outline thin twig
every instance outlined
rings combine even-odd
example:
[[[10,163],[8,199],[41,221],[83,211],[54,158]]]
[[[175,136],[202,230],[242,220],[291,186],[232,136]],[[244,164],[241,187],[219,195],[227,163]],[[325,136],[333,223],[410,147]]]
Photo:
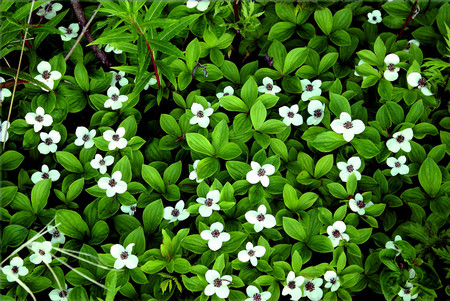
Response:
[[[73,52],[88,28],[96,15],[98,11],[96,11],[103,5],[100,3],[97,8],[97,9],[92,15],[88,22],[87,23],[83,28],[76,41],[72,47],[69,52],[64,59],[66,62]]]
[[[161,86],[159,75],[158,73],[156,64],[154,58],[153,52],[149,44],[147,39],[141,30],[138,24],[135,24],[139,32],[144,38],[146,42],[147,47],[150,53],[151,59],[154,67],[156,80],[157,80],[158,87],[160,88]]]
[[[396,40],[398,40],[411,20],[413,19],[413,15],[415,10],[417,6],[417,0],[415,0],[415,1],[410,12],[410,13],[407,18],[401,30],[398,35],[397,34]]]

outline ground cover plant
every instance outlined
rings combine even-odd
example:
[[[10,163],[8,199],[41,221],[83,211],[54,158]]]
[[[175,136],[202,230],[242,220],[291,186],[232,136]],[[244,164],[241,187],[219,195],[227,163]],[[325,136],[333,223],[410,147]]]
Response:
[[[450,294],[448,214],[450,125],[449,109],[450,5],[444,1],[332,2],[215,1],[203,0],[173,1],[4,1],[0,2],[1,168],[1,300],[298,300],[302,298],[313,300],[445,300]]]

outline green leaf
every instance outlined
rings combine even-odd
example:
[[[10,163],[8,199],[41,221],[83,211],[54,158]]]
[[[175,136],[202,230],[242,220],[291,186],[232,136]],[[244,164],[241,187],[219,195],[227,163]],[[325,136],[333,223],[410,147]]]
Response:
[[[283,160],[287,162],[288,160],[288,151],[285,143],[279,139],[274,138],[270,138],[270,146],[274,153],[280,156]]]
[[[376,145],[371,141],[367,139],[352,139],[351,143],[358,153],[358,154],[367,159],[372,158],[380,153],[380,151]]]
[[[323,73],[333,66],[336,62],[339,56],[340,55],[336,52],[331,52],[333,53],[327,53],[321,60],[319,64],[318,70],[318,74],[322,74]]]
[[[311,248],[314,252],[323,253],[333,252],[334,248],[332,243],[330,239],[328,237],[321,235],[316,235],[312,237],[311,238],[306,244],[309,248]]]
[[[317,24],[322,31],[325,35],[329,35],[331,33],[333,25],[333,16],[331,12],[328,8],[323,9],[315,11],[314,14],[314,18],[317,23]]]
[[[75,67],[74,73],[75,79],[77,83],[84,92],[88,92],[89,90],[89,78],[88,73],[83,63],[79,62]]]
[[[299,210],[305,210],[309,208],[315,203],[318,198],[318,196],[316,193],[310,192],[306,192],[300,197],[299,202]]]
[[[249,108],[252,107],[256,100],[258,96],[258,86],[253,77],[248,77],[250,78],[246,81],[241,90],[241,97],[245,102]]]
[[[286,56],[283,68],[283,74],[287,75],[294,71],[298,68],[304,63],[307,58],[308,48],[304,47],[302,48],[296,48],[291,50]]]
[[[271,27],[269,32],[268,39],[270,41],[275,39],[282,42],[288,39],[294,34],[296,27],[297,26],[293,23],[289,22],[277,22]]]
[[[157,200],[147,205],[143,213],[143,221],[144,231],[147,235],[154,232],[158,227],[163,218],[164,212],[164,208],[163,204],[161,200]]]
[[[199,161],[197,168],[197,177],[200,179],[206,179],[208,178],[217,172],[220,168],[220,163],[218,159],[216,158],[211,157],[207,157]]]
[[[283,217],[283,228],[286,233],[287,234],[291,237],[299,241],[304,242],[305,242],[306,238],[306,233],[302,225],[296,220],[292,218],[287,217]]]
[[[267,116],[267,111],[265,107],[262,103],[261,101],[257,101],[252,107],[250,111],[250,116],[253,126],[256,130],[260,130],[261,127],[265,120]]]
[[[380,283],[383,294],[387,301],[388,300],[392,300],[398,293],[400,289],[398,282],[399,280],[400,274],[389,270],[384,268],[380,275]]]
[[[19,167],[21,163],[22,163],[24,159],[23,155],[16,151],[5,151],[0,157],[0,162],[1,170],[6,171],[13,170]]]
[[[151,47],[162,53],[180,58],[184,58],[183,52],[180,50],[174,45],[169,42],[160,40],[150,39],[148,41]]]
[[[122,175],[122,179],[121,180],[127,182],[125,183],[129,183],[131,181],[132,175],[131,166],[128,156],[124,156],[115,164],[112,173],[113,173],[117,171],[120,171]]]
[[[48,179],[37,182],[34,186],[31,193],[31,199],[32,207],[35,213],[37,214],[42,211],[45,207],[47,203],[50,193],[51,183],[52,183],[51,179]]]
[[[323,132],[317,135],[315,139],[312,142],[312,146],[313,146],[318,150],[322,152],[330,152],[347,143],[344,139],[342,135],[331,131],[326,131],[328,132]]]
[[[283,191],[283,199],[285,204],[287,208],[294,212],[298,212],[298,211],[300,207],[300,203],[299,203],[296,190],[290,185],[289,184],[285,184]]]
[[[239,71],[237,67],[233,62],[226,60],[222,63],[222,64],[220,68],[223,73],[224,76],[235,84],[239,84],[240,82],[240,76]]]
[[[182,133],[180,127],[177,122],[175,118],[170,115],[166,114],[162,114],[160,118],[160,125],[163,130],[168,134],[175,137],[181,137]]]
[[[347,112],[345,113],[351,114],[351,110],[350,105],[347,99],[343,96],[334,93],[330,93],[330,103],[329,107],[332,112],[337,116],[339,117],[342,112]]]
[[[56,151],[56,156],[57,160],[67,171],[75,173],[83,173],[84,171],[83,167],[78,159],[72,154],[68,152],[62,151],[58,151],[57,153]]]
[[[84,187],[84,178],[81,178],[77,180],[70,184],[66,197],[67,202],[70,202],[74,200],[79,196],[82,191]]]
[[[442,180],[442,174],[438,166],[432,158],[426,158],[420,167],[418,175],[419,181],[422,187],[429,196],[434,197],[436,196],[440,188]]]
[[[333,155],[331,154],[320,158],[315,167],[314,174],[314,178],[318,179],[319,178],[325,175],[330,171],[333,166]]]
[[[223,107],[228,111],[240,112],[247,113],[249,109],[245,103],[239,98],[233,95],[228,95],[223,97],[219,100]]]
[[[421,99],[412,105],[405,119],[405,122],[415,124],[423,114],[424,112],[424,107],[422,99]]]
[[[363,61],[368,64],[376,66],[378,65],[378,59],[377,57],[372,51],[368,50],[362,50],[358,52],[357,53],[358,57]]]
[[[330,193],[335,197],[339,199],[346,199],[348,196],[348,194],[346,190],[341,184],[337,183],[330,183],[326,185]]]
[[[188,26],[194,22],[197,18],[199,18],[200,14],[191,14],[188,16],[183,17],[175,22],[171,25],[166,27],[164,27],[164,29],[158,36],[158,40],[163,41],[168,41],[174,37]]]
[[[347,30],[350,25],[351,25],[352,19],[352,10],[349,8],[345,8],[336,12],[333,19],[333,24],[332,31],[335,31],[340,29]]]
[[[64,210],[58,210],[56,214],[56,224],[59,224],[58,228],[61,232],[70,237],[80,240],[86,239],[86,236],[89,236],[89,229],[86,223],[80,215],[74,211],[68,210],[62,209]]]
[[[187,143],[192,150],[203,154],[210,155],[210,156],[215,155],[216,152],[214,148],[207,138],[200,134],[196,133],[187,133],[186,136]]]
[[[335,44],[338,46],[350,46],[351,44],[351,40],[350,36],[346,31],[342,30],[337,30],[330,35],[330,40]]]
[[[157,170],[153,167],[148,165],[143,164],[142,167],[142,178],[154,189],[160,193],[164,193],[166,192],[166,188],[163,180],[161,176]]]
[[[378,36],[374,44],[374,51],[379,60],[384,60],[384,59],[386,55],[386,48],[383,41],[380,36]]]
[[[155,274],[160,271],[166,267],[168,263],[166,261],[158,260],[150,260],[144,264],[141,268],[141,269],[144,273],[151,274]]]

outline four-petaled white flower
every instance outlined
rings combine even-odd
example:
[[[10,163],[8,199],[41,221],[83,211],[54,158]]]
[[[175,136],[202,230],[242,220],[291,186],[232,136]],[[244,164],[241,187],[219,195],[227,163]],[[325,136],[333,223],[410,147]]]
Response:
[[[230,86],[226,86],[223,91],[224,92],[220,92],[216,94],[216,97],[219,99],[223,97],[224,96],[233,95],[234,93],[234,89]]]
[[[194,115],[190,120],[190,124],[198,124],[200,127],[205,128],[209,125],[210,121],[209,115],[210,117],[213,113],[215,111],[211,108],[204,109],[202,105],[198,103],[193,103],[191,107],[191,111]]]
[[[211,296],[215,294],[220,298],[224,299],[228,297],[230,292],[228,286],[228,285],[232,283],[232,277],[228,275],[220,276],[219,272],[218,272],[214,270],[208,270],[205,275],[206,280],[209,284],[205,287],[204,294],[207,296]]]
[[[117,171],[112,174],[111,178],[107,177],[103,177],[98,180],[98,186],[102,189],[106,189],[106,193],[107,197],[113,197],[116,193],[120,194],[124,193],[127,189],[127,183],[121,180],[122,176],[122,175],[121,171]]]
[[[10,97],[11,95],[11,91],[8,90],[10,89],[2,88],[0,90],[0,101],[3,101],[5,97]],[[3,77],[0,77],[0,84],[6,81],[4,79]]]
[[[117,148],[121,149],[125,148],[127,144],[127,140],[123,137],[125,134],[125,128],[123,127],[119,127],[115,132],[112,130],[108,130],[103,133],[103,138],[107,141],[109,142],[108,147],[109,150],[113,150]]]
[[[274,166],[270,164],[266,164],[262,166],[258,163],[252,160],[251,164],[252,170],[247,173],[246,178],[247,181],[252,184],[256,184],[261,181],[262,186],[267,187],[269,186],[270,181],[268,176],[269,176],[275,173],[275,168]]]
[[[410,152],[411,150],[411,146],[409,141],[413,138],[413,132],[412,128],[408,128],[398,132],[397,132],[393,134],[391,139],[389,139],[386,143],[387,148],[391,151],[395,153],[397,153],[400,149],[406,152]]]
[[[403,240],[402,239],[400,235],[396,235],[393,241],[390,241],[386,242],[385,247],[387,249],[392,249],[396,251],[397,252],[396,256],[399,256],[401,254],[401,250],[396,246],[395,247],[394,241],[401,241],[399,240]]]
[[[263,81],[263,85],[258,87],[258,91],[261,93],[269,94],[274,95],[277,93],[281,92],[281,88],[273,84],[273,80],[271,78],[267,77],[264,77],[262,83]]]
[[[274,216],[270,214],[267,214],[267,209],[265,205],[260,205],[257,211],[252,210],[248,211],[245,215],[246,221],[254,225],[254,228],[255,232],[259,232],[263,230],[265,228],[272,228],[276,225],[276,221]]]
[[[39,132],[42,128],[44,126],[51,126],[53,122],[53,119],[51,115],[45,113],[44,109],[41,107],[36,108],[36,113],[30,112],[25,115],[25,119],[28,124],[33,125],[34,129],[35,132]]]
[[[57,13],[56,12],[61,10],[63,6],[59,3],[49,3],[52,1],[48,1],[42,5],[41,6],[36,14],[39,16],[43,16],[47,19],[49,20],[56,16]]]
[[[266,301],[270,299],[272,295],[271,294],[270,292],[262,292],[260,293],[258,288],[254,286],[251,285],[247,287],[246,292],[249,297],[250,298],[245,299],[245,301],[256,301],[254,300],[261,301]]]
[[[321,299],[323,295],[323,290],[319,287],[323,284],[323,279],[319,278],[314,278],[316,279],[305,279],[304,284],[305,296],[309,298],[309,299],[313,301],[317,301]]]
[[[82,127],[77,127],[76,132],[77,139],[73,143],[77,146],[83,146],[88,149],[95,145],[93,139],[96,135],[96,131],[97,130],[93,129],[90,131],[85,127],[80,126]]]
[[[334,132],[341,134],[343,134],[343,139],[349,142],[353,139],[355,134],[361,134],[365,129],[365,124],[360,120],[356,119],[352,121],[351,116],[346,112],[341,112],[339,119],[335,119],[330,125]]]
[[[152,77],[151,77],[149,81],[144,88],[144,90],[148,90],[148,88],[152,85],[156,84],[157,82],[156,77],[154,76]],[[136,82],[136,78],[135,77],[134,82]]]
[[[125,266],[129,269],[133,269],[137,267],[138,263],[138,258],[136,255],[132,255],[132,249],[135,244],[134,243],[130,243],[125,249],[122,245],[118,244],[113,245],[110,250],[110,253],[116,260],[114,264],[114,268],[116,269],[120,269],[124,267]]]
[[[220,194],[219,190],[212,190],[214,191],[209,191],[206,196],[206,198],[201,197],[196,200],[198,203],[202,204],[199,208],[199,214],[203,217],[208,217],[212,215],[213,210],[218,211],[220,210],[220,206],[216,203],[218,203],[220,199]]]
[[[45,241],[43,242],[33,242],[31,245],[31,250],[35,253],[30,256],[30,261],[35,264],[39,264],[42,262],[49,264],[52,260],[52,254],[50,253],[52,249],[52,245],[50,241]]]
[[[223,224],[219,222],[215,222],[210,226],[210,230],[203,230],[200,234],[203,240],[208,240],[208,246],[211,250],[215,251],[219,250],[222,246],[223,242],[229,241],[231,237],[230,238],[230,234],[223,232],[224,228]]]
[[[360,215],[364,215],[365,213],[365,208],[367,208],[373,205],[373,203],[374,202],[370,201],[366,203],[364,202],[363,197],[360,193],[357,193],[353,199],[352,197],[349,201],[349,205],[350,209],[354,212],[356,212]]]
[[[209,6],[211,1],[209,0],[188,0],[186,4],[188,8],[192,8],[196,7],[199,11],[205,11]]]
[[[205,179],[198,179],[197,174],[197,166],[200,161],[201,160],[195,160],[193,164],[193,170],[190,172],[189,177],[190,180],[196,180],[197,183],[199,183],[203,181]]]
[[[10,265],[5,265],[7,266],[2,267],[2,271],[7,277],[7,281],[11,282],[15,282],[19,277],[20,276],[24,276],[28,274],[28,270],[27,268],[23,266],[23,260],[19,257],[15,257],[10,261]]]
[[[110,44],[106,44],[105,49],[104,47],[105,52],[109,52],[108,53],[112,51],[113,52],[116,54],[121,54],[123,51],[119,49],[113,48],[115,47],[110,46]]]
[[[416,87],[421,90],[424,95],[429,96],[433,95],[429,89],[427,87],[426,81],[422,78],[421,74],[417,72],[411,72],[407,77],[407,81],[410,86],[415,87]]]
[[[257,258],[260,257],[264,256],[266,250],[264,246],[256,246],[254,247],[252,243],[249,241],[246,245],[246,250],[243,250],[238,253],[238,259],[242,262],[246,262],[251,261],[249,262],[253,265],[251,266],[257,266],[258,260]]]
[[[177,221],[182,221],[186,219],[190,216],[190,213],[185,210],[184,208],[185,204],[183,200],[181,200],[176,203],[175,208],[170,206],[164,208],[164,219],[169,220],[169,224],[170,223]]]
[[[35,172],[31,177],[31,181],[35,184],[40,181],[43,180],[51,178],[52,182],[57,181],[60,177],[60,173],[56,170],[49,170],[49,168],[48,166],[44,164],[41,168],[41,172]]]
[[[69,41],[78,36],[79,27],[78,23],[72,23],[66,28],[62,26],[58,28],[58,29],[65,34],[61,35],[60,34],[62,41]]]
[[[409,173],[409,169],[408,165],[404,164],[406,163],[406,158],[403,154],[403,156],[401,156],[397,159],[394,157],[389,157],[386,162],[388,166],[392,168],[391,170],[391,174],[392,176],[396,176],[397,174],[404,175]]]
[[[296,277],[294,272],[290,271],[287,276],[286,281],[286,285],[283,289],[282,294],[284,296],[290,294],[291,296],[291,300],[295,300],[293,301],[299,300],[302,296],[302,291],[300,287],[303,284],[305,280],[304,276],[300,276]]]
[[[59,132],[54,130],[52,130],[48,133],[40,132],[40,137],[43,142],[42,142],[38,145],[38,149],[41,154],[47,154],[51,152],[53,153],[56,152],[57,148],[57,143],[59,143],[61,139],[61,136]]]
[[[293,105],[289,108],[288,106],[284,106],[279,108],[279,115],[284,118],[283,121],[288,127],[292,124],[295,126],[299,126],[299,125],[303,124],[303,118],[299,113],[298,115],[299,108],[297,104]]]
[[[337,290],[340,286],[339,278],[336,273],[335,271],[327,271],[324,276],[325,281],[327,281],[327,283],[323,286],[326,288],[331,288],[329,289],[333,292]]]
[[[127,78],[125,77],[125,73],[124,71],[114,72],[116,71],[111,71],[112,75],[112,81],[110,85],[115,87],[116,83],[119,83],[120,86],[124,86],[128,84],[129,82]],[[148,90],[148,87],[147,88]]]
[[[344,182],[347,182],[348,177],[352,174],[354,173],[356,177],[357,181],[361,179],[361,175],[359,171],[358,170],[361,166],[361,161],[359,157],[352,157],[346,162],[339,162],[338,161],[337,166],[341,171],[339,175],[341,180]]]
[[[411,293],[414,287],[412,283],[408,282],[407,282],[404,288],[401,288],[398,294],[399,297],[403,298],[403,301],[409,301],[418,297],[418,293],[414,294],[416,295],[411,295]]]
[[[128,100],[128,96],[124,95],[120,95],[120,92],[118,88],[114,86],[112,86],[107,90],[107,94],[109,98],[105,101],[104,106],[106,108],[111,108],[112,110],[116,110],[122,108],[122,103],[127,101]]]
[[[370,12],[367,14],[368,20],[369,23],[374,24],[380,23],[382,21],[381,12],[379,10],[375,10],[371,12]]]
[[[322,103],[318,100],[311,100],[309,104],[307,109],[309,114],[311,115],[307,120],[307,125],[317,125],[322,121],[324,116],[325,104]]]
[[[322,92],[322,90],[320,89],[322,82],[321,80],[315,80],[312,82],[307,79],[303,79],[302,81],[301,79],[302,90],[303,92],[301,96],[302,101],[307,101],[312,97],[320,96]]]
[[[1,121],[0,119],[0,142],[4,142],[8,140],[9,136],[8,129],[9,131],[10,126],[10,122],[6,121],[2,122]]]
[[[43,83],[49,87],[51,89],[53,89],[54,85],[54,81],[60,79],[62,75],[59,71],[51,71],[52,68],[49,62],[45,61],[41,61],[37,66],[37,70],[40,74],[34,77],[37,80]],[[48,92],[48,90],[43,88],[41,89]]]
[[[420,42],[414,39],[410,39],[412,40],[409,40],[407,44],[405,49],[404,50],[405,52],[409,52],[411,45],[412,44],[416,45],[418,47],[420,46]]]
[[[56,243],[64,244],[65,242],[65,238],[64,234],[60,232],[57,228],[57,227],[49,225],[48,228],[48,233],[52,235],[51,243],[52,245]]]
[[[398,79],[398,72],[400,68],[394,66],[400,62],[400,58],[395,54],[390,53],[392,54],[388,54],[385,58],[384,61],[386,64],[387,68],[384,72],[384,78],[389,81],[394,81]]]
[[[334,248],[336,248],[339,244],[339,240],[344,240],[348,241],[350,239],[349,238],[348,234],[345,234],[346,226],[344,222],[342,221],[335,221],[331,227],[331,225],[327,227],[328,238],[330,239],[332,243]]]
[[[130,206],[122,205],[120,208],[123,213],[130,214],[128,215],[134,216],[135,213],[137,208],[137,204],[134,204]]]
[[[109,166],[113,164],[114,162],[114,157],[112,156],[106,156],[104,159],[101,154],[96,154],[94,158],[95,159],[92,159],[90,163],[91,167],[95,169],[99,169],[100,174],[105,174],[107,170],[107,166]]]
[[[49,294],[49,296],[50,300],[55,301],[68,301],[68,296],[72,288],[68,289],[67,283],[66,285],[65,283],[65,288],[64,290],[56,289],[52,290]]]

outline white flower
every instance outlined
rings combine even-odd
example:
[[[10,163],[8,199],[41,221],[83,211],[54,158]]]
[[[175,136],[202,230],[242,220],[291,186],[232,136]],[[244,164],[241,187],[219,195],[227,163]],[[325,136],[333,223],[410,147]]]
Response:
[[[409,52],[411,45],[411,44],[415,44],[418,48],[420,45],[419,41],[415,40],[416,39],[412,39],[410,40],[409,40],[407,44],[405,49],[404,50],[405,52]]]
[[[113,51],[116,54],[120,54],[124,51],[117,49],[113,48],[115,47],[110,46],[110,44],[107,44],[105,47],[105,52],[109,52]]]
[[[49,263],[52,261],[52,254],[50,253],[52,249],[52,245],[50,241],[46,241],[44,242],[34,242],[31,244],[31,248],[34,253],[36,253],[30,256],[30,261],[36,265],[42,263],[40,262]]]
[[[302,296],[302,291],[300,287],[303,283],[305,279],[303,276],[301,276],[295,277],[295,273],[292,271],[290,271],[287,277],[286,281],[286,285],[283,289],[282,294],[284,296],[290,294],[291,296],[291,300],[299,300]]]
[[[276,225],[276,221],[274,216],[270,214],[266,214],[267,210],[266,206],[265,205],[261,205],[258,207],[258,211],[251,210],[246,213],[245,217],[248,223],[254,224],[254,229],[257,233],[261,231],[265,228],[272,228]]]
[[[403,301],[409,301],[418,297],[418,293],[414,294],[416,295],[411,295],[411,291],[413,290],[414,286],[409,282],[407,282],[405,286],[405,288],[401,288],[398,294],[399,297],[403,298]]]
[[[369,23],[374,24],[380,23],[382,21],[381,12],[379,10],[375,10],[367,14],[368,20]]]
[[[275,168],[274,166],[270,164],[266,164],[262,166],[258,163],[252,160],[251,164],[252,170],[247,173],[246,178],[248,182],[252,184],[257,184],[259,181],[265,187],[269,186],[269,176],[275,173]]]
[[[125,134],[125,129],[124,127],[120,127],[115,132],[112,130],[108,130],[103,133],[103,138],[107,141],[109,141],[108,148],[109,150],[113,150],[117,148],[121,149],[125,148],[127,144],[127,140],[123,137]]]
[[[114,162],[114,157],[112,156],[106,156],[104,159],[101,154],[96,154],[94,159],[92,159],[90,163],[91,167],[95,169],[99,169],[100,174],[105,174],[107,170],[107,166],[109,166],[113,164]]]
[[[323,279],[319,278],[314,278],[316,279],[305,279],[304,286],[305,294],[309,299],[313,301],[317,301],[321,299],[323,295],[323,290],[319,287],[323,284]]]
[[[125,249],[121,244],[116,244],[111,247],[110,252],[113,257],[117,259],[116,260],[114,264],[114,268],[116,269],[120,269],[124,267],[125,266],[129,269],[133,269],[137,267],[138,263],[138,258],[136,255],[132,255],[132,249],[135,244],[134,243],[130,243]]]
[[[420,73],[416,72],[411,72],[407,77],[407,81],[410,86],[415,87],[416,87],[421,90],[424,95],[429,96],[433,95],[429,89],[428,90],[427,85],[425,81],[422,77]]]
[[[30,112],[26,114],[25,119],[27,123],[34,126],[34,130],[35,132],[39,132],[42,128],[44,126],[51,126],[53,122],[53,119],[51,115],[45,113],[44,109],[41,107],[36,108],[36,113]]]
[[[299,125],[303,124],[303,118],[299,113],[298,115],[299,108],[297,104],[291,106],[291,108],[287,107],[289,106],[284,106],[279,108],[279,115],[284,118],[283,121],[288,127],[292,124],[295,126],[299,126]]]
[[[274,95],[277,93],[281,92],[281,88],[273,84],[273,80],[271,78],[267,77],[264,77],[262,83],[263,81],[263,85],[258,87],[258,91],[261,93],[269,94]]]
[[[254,286],[251,285],[247,287],[246,292],[247,294],[250,298],[245,299],[245,301],[253,301],[257,300],[262,301],[266,301],[270,299],[272,295],[271,294],[270,292],[262,292],[260,293],[258,288]]]
[[[384,61],[386,64],[387,68],[384,72],[384,78],[389,81],[393,81],[397,80],[398,76],[398,72],[400,68],[394,66],[400,62],[400,58],[395,54],[390,53],[392,54],[388,54],[385,58]]]
[[[62,26],[58,28],[60,31],[64,33],[65,34],[61,35],[60,34],[62,41],[69,41],[78,36],[79,27],[78,23],[73,23],[69,25],[68,28],[62,27]]]
[[[77,139],[73,143],[77,146],[83,146],[84,144],[84,148],[88,149],[95,145],[94,144],[93,138],[94,138],[96,134],[96,130],[94,129],[93,128],[90,132],[86,127],[77,127],[76,132]]]
[[[343,162],[339,162],[338,161],[337,166],[341,171],[339,175],[341,180],[346,183],[348,178],[353,172],[355,175],[357,180],[361,180],[361,175],[359,171],[358,170],[361,166],[361,161],[359,157],[351,157],[347,162],[347,163]]]
[[[186,4],[188,8],[192,8],[196,7],[199,11],[204,11],[208,8],[211,1],[209,0],[188,0]]]
[[[349,205],[350,209],[354,212],[356,212],[360,215],[364,215],[365,213],[365,208],[367,208],[373,205],[373,202],[370,201],[367,203],[364,202],[363,197],[360,193],[357,193],[353,199],[352,197],[349,201]]]
[[[215,222],[210,226],[210,230],[203,230],[200,234],[203,240],[208,240],[208,246],[211,250],[215,251],[219,250],[222,246],[222,243],[230,240],[230,234],[223,232],[224,228],[223,224],[219,222]]]
[[[342,221],[335,221],[332,226],[328,226],[327,229],[328,237],[331,241],[335,249],[339,244],[340,239],[341,240],[347,240],[348,242],[349,238],[348,234],[345,234],[346,226],[344,222]]]
[[[392,176],[396,176],[397,174],[404,175],[409,173],[409,169],[408,165],[404,164],[406,163],[406,158],[403,154],[403,156],[401,156],[397,159],[394,157],[389,157],[386,162],[388,166],[392,168],[391,170],[391,174]]]
[[[60,79],[62,75],[59,71],[51,71],[51,64],[46,61],[42,61],[37,65],[37,70],[40,74],[34,77],[37,80],[45,84],[51,89],[53,89],[54,85],[54,81]],[[41,89],[48,92],[48,90],[43,88]]]
[[[190,124],[198,124],[200,127],[205,128],[209,125],[210,121],[209,117],[213,114],[214,110],[211,108],[204,109],[202,105],[197,103],[193,103],[191,108],[191,112],[195,115],[190,119]]]
[[[307,101],[312,97],[320,96],[322,92],[322,90],[320,89],[322,82],[321,80],[315,80],[312,82],[307,79],[303,79],[302,81],[301,79],[302,90],[303,92],[301,96],[302,101]]]
[[[230,86],[226,86],[223,91],[224,92],[220,92],[216,94],[216,97],[219,99],[223,97],[223,96],[234,95],[234,89]]]
[[[5,97],[10,97],[11,95],[11,91],[8,90],[10,89],[3,88],[1,89],[0,90],[0,101],[3,101]],[[6,82],[5,81],[3,77],[0,77],[0,83]]]
[[[53,3],[52,5],[50,0],[42,5],[41,6],[37,13],[38,16],[43,16],[47,19],[49,20],[56,16],[56,12],[62,9],[63,6],[59,3]]]
[[[120,86],[124,86],[128,84],[129,82],[127,78],[125,76],[125,72],[121,71],[118,72],[118,73],[114,71],[110,71],[112,74],[112,81],[110,85],[115,87],[116,83],[119,83]],[[148,90],[148,87],[147,88]]]
[[[4,142],[8,140],[9,136],[8,129],[9,131],[10,126],[10,122],[6,121],[5,121],[2,123],[0,119],[0,142]]]
[[[207,296],[211,296],[215,294],[220,298],[224,299],[228,297],[230,292],[228,286],[232,281],[232,277],[228,275],[220,276],[219,272],[218,272],[214,270],[208,270],[205,275],[206,280],[209,284],[205,287],[204,294]]]
[[[387,148],[391,151],[395,153],[396,153],[401,149],[406,152],[410,152],[411,150],[411,146],[409,141],[413,138],[413,132],[412,128],[408,128],[398,132],[394,133],[391,139],[389,139],[386,143]]]
[[[47,154],[51,152],[53,153],[56,152],[57,148],[57,143],[59,143],[61,139],[61,136],[59,132],[54,130],[51,130],[48,134],[44,132],[40,132],[40,137],[43,142],[42,142],[38,145],[38,149],[41,154]]]
[[[132,204],[134,205],[128,206],[122,205],[120,208],[123,213],[126,213],[132,216],[135,214],[137,208],[137,204]]]
[[[196,200],[198,203],[202,204],[199,208],[199,212],[202,217],[208,217],[212,215],[213,210],[218,211],[220,210],[220,206],[216,203],[218,203],[220,199],[220,194],[219,190],[212,190],[214,191],[209,191],[206,196],[206,198],[201,197]]]
[[[109,197],[113,197],[116,193],[120,194],[124,193],[127,189],[127,185],[128,184],[123,181],[121,181],[122,175],[121,171],[117,171],[112,174],[111,178],[107,177],[103,177],[98,180],[98,186],[102,189],[106,189],[106,195]]]
[[[355,134],[359,134],[363,132],[365,130],[365,126],[363,122],[360,120],[356,119],[352,121],[351,116],[346,112],[342,112],[340,115],[340,119],[335,119],[330,125],[334,132],[341,134],[343,134],[343,138],[348,142],[349,142],[353,139]]]
[[[307,120],[307,125],[317,125],[322,121],[324,116],[325,104],[323,104],[318,100],[311,100],[309,104],[307,109],[309,114],[311,115]]]
[[[408,270],[409,274],[409,279],[414,279],[416,277],[416,273],[414,269],[412,268]]]
[[[176,203],[175,208],[170,206],[164,208],[164,219],[169,220],[169,224],[170,223],[177,221],[182,221],[186,219],[190,216],[190,213],[185,210],[184,208],[185,204],[183,200],[181,200]]]
[[[401,250],[396,246],[395,247],[394,241],[401,241],[399,240],[403,240],[402,239],[400,235],[396,235],[393,241],[390,241],[386,242],[385,247],[387,249],[392,249],[396,251],[397,252],[396,256],[399,256],[401,254]]]
[[[35,184],[40,181],[45,179],[49,179],[49,178],[53,181],[51,182],[57,181],[60,177],[60,173],[56,170],[52,170],[50,171],[48,166],[44,164],[41,168],[41,172],[35,172],[31,177],[31,181]]]
[[[28,274],[28,270],[27,268],[23,266],[23,260],[19,257],[15,257],[10,261],[10,265],[5,265],[7,266],[2,267],[2,271],[7,277],[7,281],[12,282],[16,281],[19,277],[20,276],[24,276]]]
[[[48,226],[48,234],[49,232],[52,236],[51,243],[52,245],[56,243],[64,244],[65,242],[65,238],[64,234],[59,231],[56,226]]]
[[[144,88],[144,90],[148,90],[148,88],[152,85],[156,84],[157,82],[156,77],[154,76],[152,77],[151,77],[149,81]],[[136,77],[134,80],[135,84],[136,82]]]
[[[331,288],[329,289],[333,292],[337,290],[340,286],[339,278],[336,273],[335,271],[327,271],[324,276],[325,281],[327,281],[327,283],[323,286],[326,288]]]
[[[68,301],[68,296],[72,288],[68,289],[67,283],[66,285],[65,283],[65,288],[64,290],[56,289],[52,290],[49,294],[49,298],[53,301]]]
[[[127,101],[128,97],[125,95],[120,95],[120,90],[116,87],[111,86],[107,91],[107,94],[110,98],[105,101],[104,106],[105,108],[109,108],[109,106],[112,110],[116,110],[122,108],[122,103]]]
[[[196,180],[197,183],[199,183],[203,181],[205,179],[198,179],[197,176],[197,166],[200,161],[201,160],[195,160],[193,164],[193,171],[190,172],[189,177],[190,180]]]
[[[264,246],[257,246],[253,247],[253,244],[249,241],[246,245],[246,250],[243,250],[238,253],[238,259],[242,262],[246,262],[251,261],[249,262],[253,265],[251,266],[257,266],[258,259],[256,258],[261,257],[265,254],[266,250]]]

